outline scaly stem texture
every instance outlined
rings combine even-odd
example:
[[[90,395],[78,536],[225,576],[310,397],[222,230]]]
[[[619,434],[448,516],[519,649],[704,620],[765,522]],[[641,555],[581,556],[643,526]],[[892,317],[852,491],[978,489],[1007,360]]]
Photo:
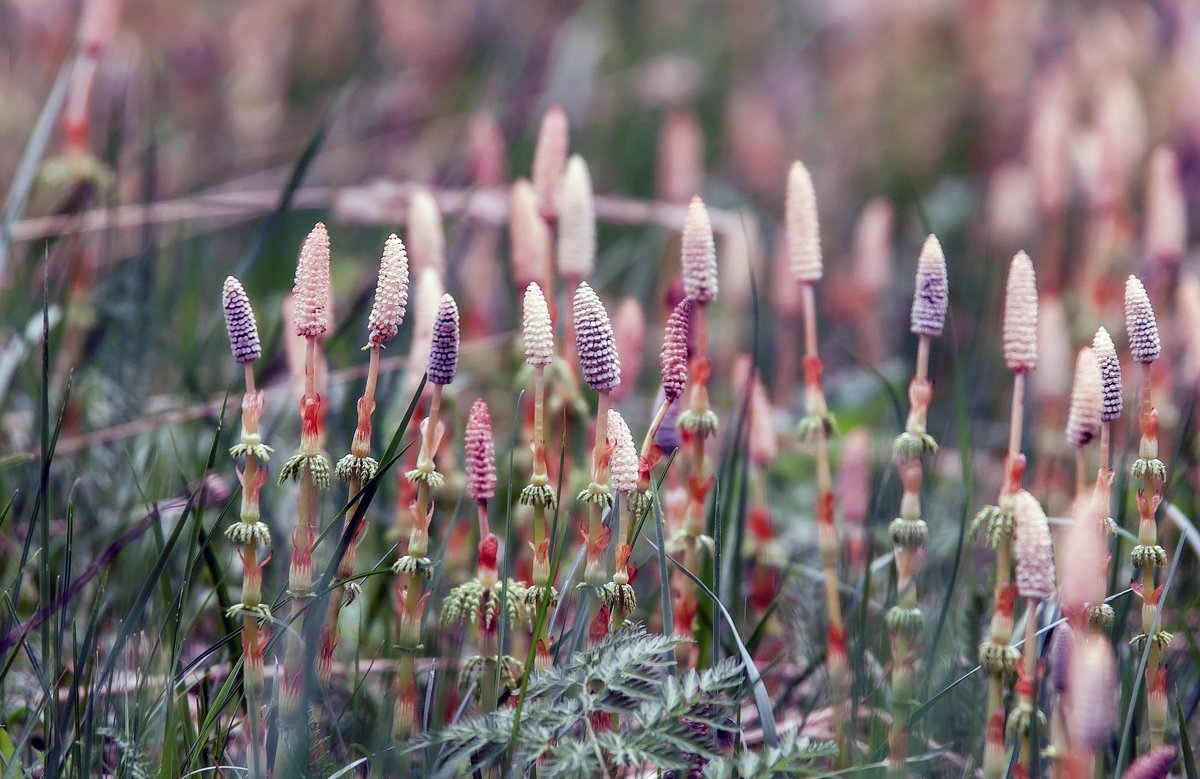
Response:
[[[681,537],[675,539],[676,548],[682,547],[683,566],[698,575],[700,564],[700,545],[712,542],[705,534],[707,519],[707,499],[716,475],[707,473],[705,445],[708,438],[716,433],[717,419],[709,404],[707,384],[711,371],[711,365],[707,357],[707,306],[699,303],[694,315],[693,332],[695,350],[689,373],[691,385],[689,407],[680,417],[682,444],[689,461],[689,477],[688,497]],[[673,571],[675,634],[690,638],[694,633],[694,620],[699,607],[695,584],[681,571]],[[677,648],[677,659],[682,669],[694,667],[697,659],[697,647],[689,641]]]
[[[304,627],[299,617],[312,597],[313,547],[317,532],[319,505],[319,488],[328,486],[329,466],[320,449],[322,419],[322,398],[316,392],[317,339],[309,336],[306,340],[305,391],[300,403],[302,423],[300,451],[285,464],[280,476],[281,481],[294,476],[299,482],[296,528],[293,533],[293,556],[289,572],[289,593],[292,599],[284,666],[284,677],[279,692],[279,710],[281,731],[276,750],[275,774],[283,776],[299,770],[307,754],[307,719],[303,693]]]
[[[432,509],[430,498],[431,487],[441,485],[442,477],[436,472],[434,460],[441,438],[439,425],[442,385],[434,383],[427,417],[422,424],[422,440],[416,468],[407,475],[408,481],[416,483],[416,495],[412,510],[412,526],[406,555],[397,562],[395,569],[400,575],[399,599],[403,605],[399,620],[398,643],[400,655],[396,680],[396,707],[394,721],[396,736],[408,739],[418,728],[415,658],[421,647],[421,626],[425,604],[429,595],[423,592],[423,582],[431,573],[428,551]]]
[[[238,476],[243,488],[240,521],[227,529],[227,536],[242,543],[243,578],[242,601],[230,611],[240,612],[242,619],[243,672],[249,733],[247,776],[255,779],[266,775],[265,742],[261,727],[259,698],[264,686],[263,659],[264,646],[258,622],[270,613],[262,603],[261,593],[263,561],[259,561],[259,545],[270,548],[270,534],[260,517],[259,495],[267,474],[265,463],[271,449],[262,444],[258,430],[263,404],[262,392],[256,390],[252,366],[248,362],[245,366],[246,391],[243,400],[243,431],[241,441],[231,452],[234,456],[245,456],[245,467]]]
[[[894,445],[897,467],[904,487],[899,516],[890,526],[897,577],[898,603],[888,612],[887,621],[893,644],[893,662],[891,699],[893,720],[889,736],[888,776],[900,778],[906,776],[909,747],[909,719],[914,701],[916,638],[923,628],[923,617],[919,608],[916,581],[924,556],[927,527],[921,516],[920,494],[923,474],[922,454],[936,452],[936,444],[927,432],[927,420],[932,388],[927,378],[928,367],[929,337],[921,336],[919,341],[916,370],[909,387],[910,410],[905,429]]]
[[[821,383],[822,362],[818,352],[814,288],[810,282],[802,285],[805,323],[805,355],[804,362],[806,415],[803,429],[812,437],[816,462],[816,515],[818,527],[818,545],[824,572],[827,616],[827,662],[832,694],[832,714],[836,739],[839,746],[839,765],[845,765],[848,757],[845,722],[848,710],[849,674],[846,650],[846,629],[842,614],[839,591],[839,564],[840,542],[835,520],[835,505],[827,438],[833,429]]]
[[[1003,698],[1005,679],[1015,671],[1017,655],[1009,645],[1012,637],[1015,590],[1011,577],[1013,557],[1013,500],[1019,490],[1026,460],[1021,452],[1022,424],[1024,412],[1025,370],[1016,370],[1014,380],[1008,452],[1005,461],[1005,476],[995,513],[986,531],[996,550],[996,564],[993,611],[988,640],[980,647],[980,661],[989,677],[986,720],[989,730],[989,747],[985,749],[984,774],[986,779],[1000,779],[1006,773],[1007,765],[1003,756]],[[991,742],[994,724],[1000,722],[1000,749],[996,750]]]
[[[370,349],[368,372],[365,390],[357,405],[358,421],[349,455],[338,463],[338,475],[346,479],[348,496],[352,502],[345,508],[344,529],[350,529],[360,501],[355,498],[368,480],[374,477],[377,464],[370,456],[371,417],[375,408],[375,391],[377,383],[381,346],[373,345]],[[331,678],[333,654],[339,642],[339,622],[341,608],[356,598],[358,591],[358,584],[338,584],[331,593],[326,621],[322,631],[320,649],[318,655],[318,680],[327,688]],[[344,582],[354,575],[358,542],[367,526],[365,515],[338,565],[337,581]]]
[[[1133,476],[1142,480],[1137,493],[1139,517],[1138,545],[1132,551],[1133,567],[1141,569],[1142,625],[1142,640],[1149,642],[1148,658],[1145,670],[1145,683],[1147,698],[1147,717],[1151,749],[1163,745],[1167,717],[1166,684],[1166,669],[1161,663],[1162,650],[1169,645],[1172,636],[1160,626],[1155,630],[1154,623],[1159,614],[1161,589],[1156,583],[1156,569],[1166,565],[1166,555],[1157,538],[1157,510],[1162,499],[1165,467],[1159,457],[1158,434],[1158,414],[1152,403],[1149,364],[1144,362],[1142,374],[1139,458],[1133,465]]]

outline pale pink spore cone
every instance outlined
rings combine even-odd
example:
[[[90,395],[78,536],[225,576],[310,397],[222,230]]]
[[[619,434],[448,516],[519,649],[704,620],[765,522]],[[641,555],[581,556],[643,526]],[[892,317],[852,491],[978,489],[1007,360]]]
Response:
[[[816,196],[812,178],[806,166],[801,161],[794,161],[789,171],[787,185],[785,211],[785,225],[791,271],[794,279],[802,283],[813,283],[821,279],[823,271],[818,212]]]
[[[1023,251],[1019,251],[1012,260],[1007,278],[1002,333],[1003,352],[1007,368],[1016,371],[1031,371],[1037,367],[1038,323],[1038,297],[1035,274],[1031,258]]]
[[[328,233],[323,223],[317,223],[305,239],[301,247],[294,280],[294,321],[297,335],[306,338],[319,338],[327,332],[330,288],[330,242]]]
[[[406,314],[408,300],[409,266],[404,245],[397,235],[391,234],[385,243],[379,268],[374,302],[368,320],[369,346],[382,346],[396,336]]]
[[[703,202],[698,196],[694,196],[689,204],[683,228],[681,258],[682,274],[685,294],[700,304],[706,304],[716,300],[719,284],[715,242],[709,214]]]

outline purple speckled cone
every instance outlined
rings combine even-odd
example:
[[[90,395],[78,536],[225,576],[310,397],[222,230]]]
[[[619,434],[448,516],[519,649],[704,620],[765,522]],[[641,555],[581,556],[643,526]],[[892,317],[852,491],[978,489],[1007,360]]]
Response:
[[[482,398],[478,398],[471,407],[465,431],[465,466],[468,492],[471,498],[478,503],[483,503],[494,497],[497,480],[492,422],[488,406]]]
[[[592,390],[603,393],[610,392],[620,384],[620,363],[616,348],[614,332],[608,315],[602,303],[592,288],[585,282],[580,284],[574,297],[573,306],[577,353],[584,380]]]
[[[249,299],[240,282],[234,276],[228,276],[224,283],[222,294],[224,316],[231,348],[235,361],[241,364],[249,363],[261,357],[261,346],[255,318]]]
[[[1100,327],[1094,336],[1093,349],[1099,364],[1102,388],[1102,403],[1101,420],[1107,422],[1119,418],[1122,412],[1122,381],[1120,363],[1113,341],[1105,328]]]
[[[453,382],[456,374],[460,336],[459,312],[456,302],[449,293],[443,295],[434,321],[427,373],[429,382],[440,385],[447,385]]]
[[[695,302],[690,298],[684,298],[672,311],[665,326],[660,362],[662,385],[666,398],[673,402],[682,396],[687,382],[688,366],[688,343],[691,317]]]
[[[1122,776],[1122,779],[1165,779],[1168,775],[1171,766],[1177,757],[1178,751],[1174,745],[1163,745],[1155,748],[1146,753],[1133,762]]]
[[[940,243],[932,233],[927,238],[920,253],[916,275],[914,294],[910,318],[910,327],[913,334],[929,337],[936,337],[941,335],[948,306],[949,292],[946,263]]]
[[[1059,694],[1067,692],[1070,688],[1071,663],[1074,649],[1074,636],[1069,625],[1061,624],[1054,631],[1048,651],[1049,669],[1049,675],[1052,688]]]
[[[1127,280],[1125,294],[1125,308],[1126,328],[1131,352],[1135,361],[1145,365],[1158,359],[1161,353],[1161,346],[1155,313],[1142,282],[1132,275]]]

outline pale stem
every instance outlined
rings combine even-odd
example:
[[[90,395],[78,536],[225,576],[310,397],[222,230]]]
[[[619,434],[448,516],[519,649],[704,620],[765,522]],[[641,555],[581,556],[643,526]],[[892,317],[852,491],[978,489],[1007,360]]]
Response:
[[[477,502],[480,541],[482,542],[490,533],[489,520],[487,502],[485,500]]]
[[[381,346],[377,345],[372,345],[369,351],[369,361],[367,379],[363,397],[369,402],[369,407],[373,408],[379,370]]]
[[[305,375],[305,387],[304,394],[307,396],[316,396],[316,384],[317,340],[318,339],[309,336],[306,340]]]
[[[534,367],[534,444],[542,444],[543,450],[546,445],[544,421],[545,375],[545,370],[544,366],[539,365]]]
[[[804,315],[805,349],[806,356],[818,356],[817,330],[814,286],[810,283],[802,283],[802,291]]]
[[[1076,495],[1082,495],[1086,487],[1086,455],[1083,446],[1075,447],[1075,465]]]
[[[914,382],[921,383],[927,381],[930,347],[930,340],[928,336],[920,335],[918,342],[918,347],[916,359],[916,366]]]
[[[430,399],[430,405],[426,419],[427,423],[422,437],[421,454],[428,457],[431,462],[436,455],[434,442],[436,438],[436,430],[440,417],[440,407],[442,399],[443,386],[439,384],[434,384]],[[421,491],[418,487],[418,496]],[[425,484],[424,480],[420,484]]]
[[[1008,451],[1011,458],[1021,452],[1022,430],[1022,425],[1024,413],[1024,403],[1026,371],[1022,369],[1015,371],[1014,380],[1010,424]]]
[[[1110,467],[1110,458],[1111,422],[1107,421],[1102,421],[1100,429],[1099,458],[1100,464],[1100,468],[1106,470]]]
[[[1037,636],[1037,613],[1040,602],[1036,599],[1028,599],[1026,622],[1025,638],[1023,647],[1024,673],[1028,678],[1035,679],[1038,665]],[[1022,751],[1024,760],[1029,764],[1029,775],[1033,776],[1033,766],[1034,750],[1039,746],[1032,741],[1032,731],[1023,736]],[[1037,699],[1036,688],[1030,696],[1031,716],[1037,717]]]
[[[648,458],[653,445],[655,437],[673,402],[668,399],[664,399],[663,403],[659,406],[651,422],[644,438],[640,453],[641,458]]]

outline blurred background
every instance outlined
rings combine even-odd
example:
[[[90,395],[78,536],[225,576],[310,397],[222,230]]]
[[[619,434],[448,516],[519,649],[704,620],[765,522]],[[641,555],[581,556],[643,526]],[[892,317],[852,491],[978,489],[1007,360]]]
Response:
[[[59,337],[55,386],[74,365],[78,390],[65,424],[67,450],[129,435],[71,439],[219,395],[234,372],[220,360],[216,289],[226,273],[243,274],[268,340],[280,338],[279,315],[301,235],[319,218],[332,224],[339,335],[328,344],[336,364],[351,364],[383,236],[403,228],[414,187],[428,187],[446,218],[446,287],[465,299],[469,336],[512,331],[517,300],[507,257],[507,183],[529,174],[537,126],[550,106],[561,106],[570,124],[570,148],[589,162],[601,220],[596,280],[612,306],[632,297],[627,323],[657,334],[676,273],[681,204],[698,192],[715,212],[723,285],[714,337],[719,371],[729,373],[735,353],[754,352],[781,411],[794,409],[799,302],[776,241],[787,164],[802,158],[816,178],[827,272],[821,302],[836,405],[857,407],[880,387],[872,372],[902,380],[913,340],[902,336],[917,249],[927,231],[941,237],[951,269],[952,327],[964,409],[985,437],[1003,408],[996,285],[1016,248],[1033,255],[1042,294],[1043,359],[1032,406],[1059,453],[1073,353],[1103,323],[1121,345],[1120,290],[1129,271],[1145,277],[1181,371],[1162,371],[1190,403],[1200,345],[1180,334],[1200,321],[1200,289],[1184,268],[1200,172],[1200,13],[1194,3],[898,2],[510,3],[463,0],[179,2],[138,0],[5,0],[0,5],[0,180],[10,182],[0,267],[10,298],[3,314],[8,348],[0,369],[6,443],[13,452],[31,447],[35,339],[44,263]],[[949,377],[947,350],[934,350],[934,377]]]

